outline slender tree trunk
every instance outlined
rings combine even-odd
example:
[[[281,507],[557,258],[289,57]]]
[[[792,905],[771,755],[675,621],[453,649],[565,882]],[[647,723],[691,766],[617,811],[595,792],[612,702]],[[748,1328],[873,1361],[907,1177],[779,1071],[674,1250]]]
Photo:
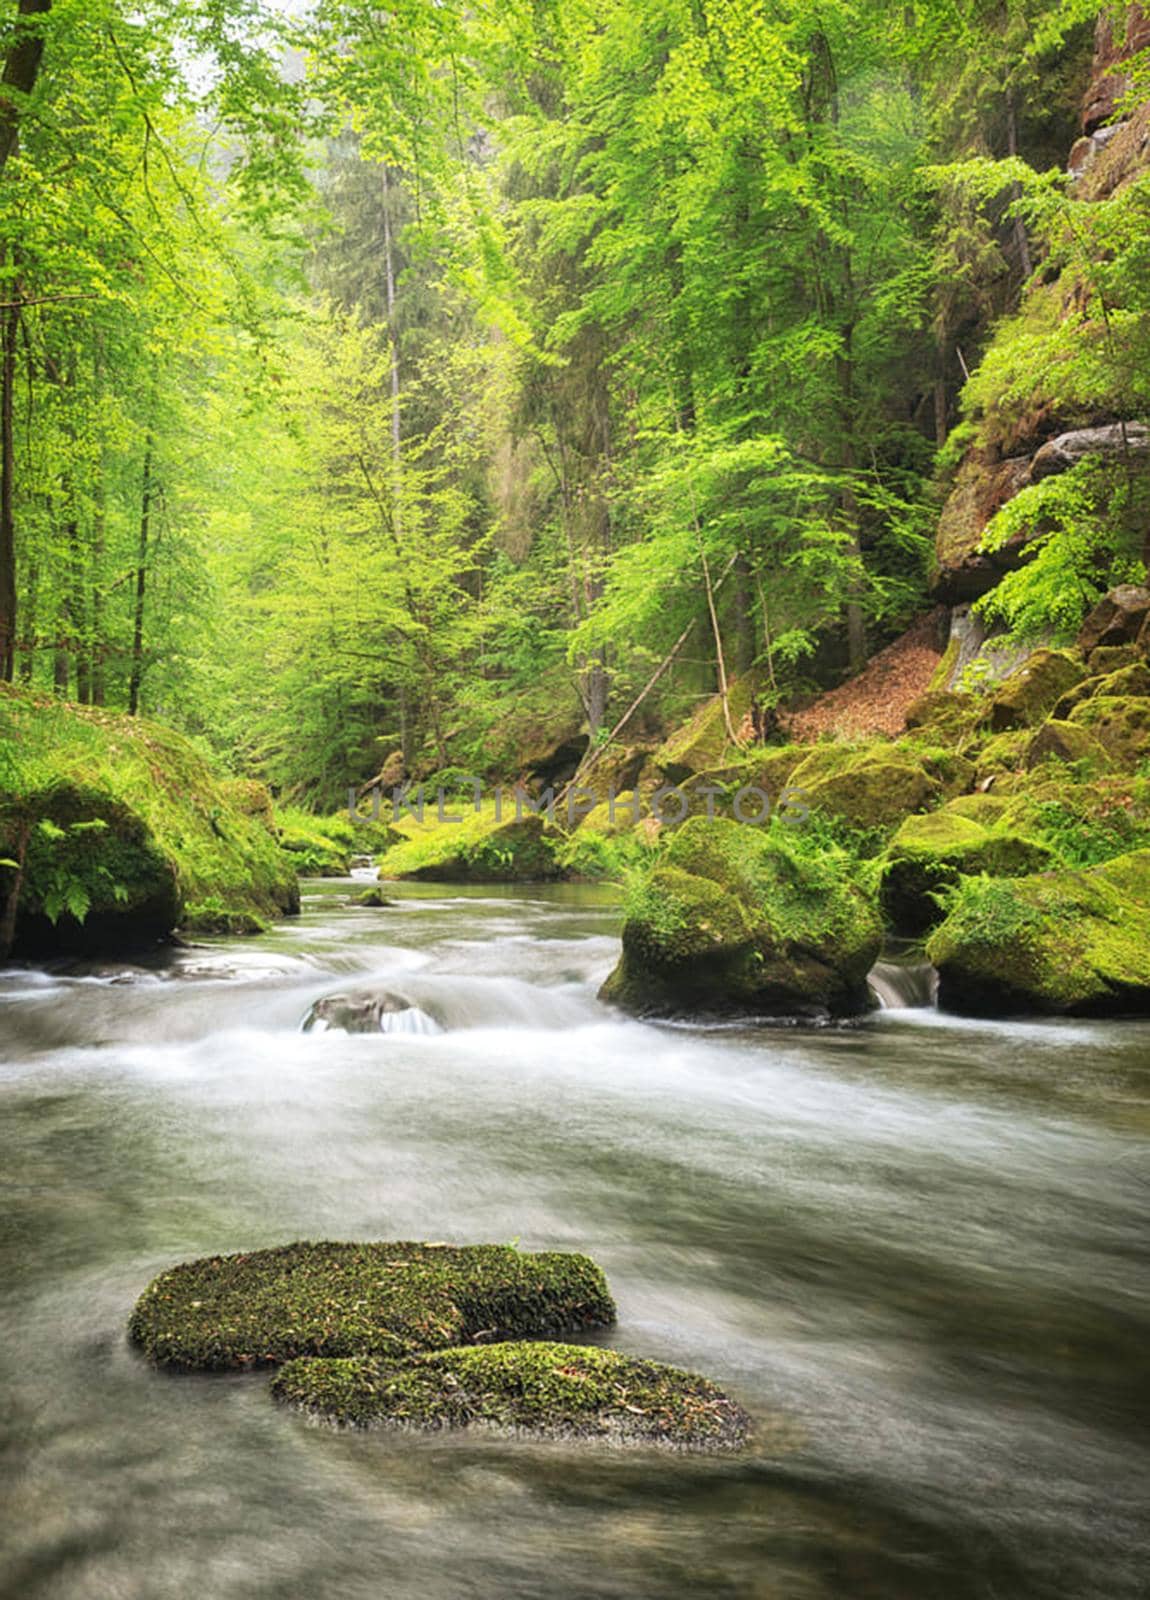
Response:
[[[30,19],[46,15],[51,9],[52,0],[19,0],[18,15],[23,25],[8,52],[3,73],[0,77],[0,175],[18,146],[20,114],[19,108],[5,91],[12,90],[22,97],[30,94],[35,86],[41,63],[44,45],[43,38],[36,25]]]
[[[1033,275],[1033,265],[1025,225],[1022,218],[1016,215],[1013,221],[1014,238],[1024,276],[1028,279]],[[1007,89],[1005,96],[1008,154],[1012,158],[1018,155],[1018,142],[1016,106],[1013,90]],[[1016,183],[1012,186],[1012,192],[1015,202],[1021,198],[1022,192],[1020,185]]]
[[[397,539],[402,536],[401,493],[402,483],[402,441],[400,403],[399,341],[396,320],[396,290],[390,208],[391,189],[387,164],[383,168],[383,193],[384,257],[386,300],[390,354],[392,477],[393,522]]]
[[[31,825],[26,819],[18,827],[15,843],[15,854],[16,866],[13,881],[9,888],[0,919],[0,961],[7,961],[15,944],[16,919],[24,881],[26,853]]]
[[[842,414],[842,436],[841,463],[846,481],[840,497],[840,504],[851,542],[851,555],[861,563],[862,556],[858,524],[858,508],[853,482],[853,475],[856,465],[854,433],[855,417],[853,342],[853,328],[847,328],[844,337],[844,354],[838,358],[839,380]],[[861,579],[856,579],[851,586],[845,610],[849,671],[856,674],[865,665],[867,654],[865,615],[862,603]]]
[[[90,703],[95,706],[104,706],[106,690],[105,665],[103,569],[106,540],[106,501],[105,462],[102,453],[97,468],[97,477],[90,558],[91,582],[91,654]]]
[[[154,491],[152,472],[153,468],[154,438],[149,430],[145,447],[135,591],[133,639],[129,688],[129,714],[134,716],[138,714],[143,671],[144,627],[151,510]]]
[[[39,563],[34,559],[29,561],[26,597],[22,627],[23,638],[20,652],[18,673],[20,682],[28,686],[33,681],[36,658],[36,639],[39,593]]]
[[[20,311],[14,306],[4,312],[0,335],[0,680],[11,683],[14,671],[17,621],[16,562],[15,549],[15,428],[14,409],[17,337]]]
[[[90,635],[87,623],[87,597],[86,588],[87,566],[85,545],[78,518],[74,518],[69,527],[72,572],[71,599],[70,607],[72,628],[71,635],[75,671],[76,699],[85,706],[91,702],[91,676]]]

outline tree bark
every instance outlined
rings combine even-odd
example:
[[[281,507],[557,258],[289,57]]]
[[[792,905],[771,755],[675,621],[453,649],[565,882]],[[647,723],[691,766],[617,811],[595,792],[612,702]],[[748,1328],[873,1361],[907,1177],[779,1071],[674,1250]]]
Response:
[[[3,313],[3,321],[0,327],[0,681],[12,682],[16,644],[17,609],[15,538],[15,432],[14,403],[19,310],[13,307]]]
[[[153,436],[149,431],[145,448],[135,592],[133,640],[129,689],[129,714],[134,716],[138,714],[143,671],[144,626],[151,511],[154,489],[152,478],[154,443]]]
[[[36,25],[25,20],[50,13],[52,0],[19,0],[18,13],[21,23],[15,39],[8,52],[3,73],[0,77],[0,174],[17,148],[19,136],[20,109],[5,91],[13,91],[21,97],[31,93],[38,77],[44,46],[43,36]]]

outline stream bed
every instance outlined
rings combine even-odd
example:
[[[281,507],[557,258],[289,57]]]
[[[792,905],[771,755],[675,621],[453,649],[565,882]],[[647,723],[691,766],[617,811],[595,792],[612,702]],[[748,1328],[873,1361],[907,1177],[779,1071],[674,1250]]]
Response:
[[[932,1600],[1124,1600],[1146,1594],[1150,1316],[1150,1023],[975,1022],[939,1015],[920,983],[879,985],[889,1007],[851,1027],[656,1026],[623,1019],[594,998],[617,953],[618,911],[604,892],[582,887],[461,891],[397,885],[389,907],[351,908],[347,881],[310,885],[302,917],[261,938],[168,952],[147,967],[94,963],[0,972],[0,1114],[3,1120],[0,1591],[5,1600],[584,1600],[593,1597]],[[151,1370],[125,1343],[132,1301],[155,1273],[178,1260],[302,1238],[447,1240],[587,1251],[606,1269],[620,1321],[600,1342],[705,1372],[754,1413],[757,1438],[748,1452],[717,1459],[479,1438],[329,1432],[272,1406],[263,1377],[176,1377]],[[363,1036],[300,1029],[313,1003],[347,985],[401,995],[439,1026]]]

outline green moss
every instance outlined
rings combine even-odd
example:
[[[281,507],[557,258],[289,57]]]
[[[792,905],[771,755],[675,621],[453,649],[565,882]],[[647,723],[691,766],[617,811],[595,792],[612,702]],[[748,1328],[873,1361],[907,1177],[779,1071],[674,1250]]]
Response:
[[[837,771],[822,777],[812,775],[814,768],[807,762],[792,775],[791,787],[804,789],[806,804],[861,829],[894,828],[908,815],[936,805],[944,793],[943,784],[905,751],[878,747],[854,755]]]
[[[907,729],[912,731],[925,730],[939,737],[945,737],[953,742],[972,729],[981,714],[982,708],[977,698],[971,695],[933,689],[913,703],[907,710],[905,721]]]
[[[1087,763],[1093,771],[1105,771],[1112,764],[1105,749],[1089,730],[1070,722],[1049,718],[1034,735],[1027,747],[1025,761],[1027,767],[1031,769],[1051,760],[1066,764]]]
[[[1116,764],[1130,772],[1150,757],[1150,697],[1126,697],[1099,695],[1074,708],[1069,718],[1072,723],[1089,730]]]
[[[1031,773],[1025,791],[1011,798],[1003,818],[1004,825],[1047,844],[1070,866],[1092,866],[1150,845],[1150,783],[1146,779],[1115,776],[1096,777],[1087,782],[1076,781],[1074,774],[1052,763]]]
[[[15,860],[26,835],[26,869],[17,922],[17,953],[92,946],[108,952],[168,934],[187,914],[228,917],[236,927],[262,925],[264,920],[299,908],[295,872],[267,825],[264,793],[220,777],[196,745],[176,732],[143,719],[60,703],[0,685],[0,856]],[[12,882],[11,868],[0,868],[0,901]]]
[[[715,695],[703,703],[686,723],[675,731],[653,755],[652,763],[672,783],[680,782],[690,776],[719,769],[732,754],[738,755],[728,736],[721,698]],[[750,709],[755,687],[754,679],[749,674],[731,683],[728,694],[728,706],[731,725],[737,730]]]
[[[1066,719],[1075,707],[1090,699],[1101,696],[1114,697],[1122,696],[1145,697],[1150,695],[1150,664],[1135,663],[1108,673],[1097,673],[1083,680],[1060,699],[1054,710],[1054,715],[1060,719]]]
[[[929,691],[935,693],[950,691],[960,656],[960,640],[953,636],[949,641],[943,654],[930,680]]]
[[[1063,651],[1040,649],[1032,653],[1023,665],[1006,679],[989,701],[986,713],[992,732],[999,733],[1035,726],[1046,718],[1061,698],[1085,677],[1085,668],[1077,657]]]
[[[991,877],[1019,877],[1045,869],[1055,860],[1053,851],[1041,842],[1021,836],[1003,828],[990,828],[948,809],[923,817],[907,818],[889,847],[882,871],[880,901],[889,923],[898,933],[919,937],[943,917],[938,903],[941,891],[958,883],[962,875],[986,874]]]
[[[990,1016],[1019,1011],[1100,1015],[1150,1014],[1150,852],[1143,851],[1090,870],[1049,873],[1015,880],[963,879],[954,894],[947,918],[928,941],[927,953],[940,975],[939,1003],[950,1009]]]
[[[273,1376],[272,1392],[276,1399],[336,1425],[431,1430],[474,1428],[505,1434],[699,1450],[729,1449],[744,1443],[750,1431],[750,1417],[711,1382],[692,1373],[599,1348],[551,1343],[518,1343],[437,1351],[397,1365],[370,1358],[292,1361]]]
[[[795,836],[776,825],[765,830],[727,820],[693,817],[672,835],[661,863],[632,883],[627,903],[621,960],[604,987],[603,996],[639,1013],[680,1014],[685,1012],[787,1014],[851,1014],[867,1008],[866,976],[881,944],[881,927],[874,906],[857,885],[854,859],[830,845],[808,856]]]
[[[611,1324],[616,1313],[602,1274],[586,1256],[558,1253],[526,1254],[505,1246],[456,1247],[407,1243],[298,1243],[267,1250],[184,1263],[156,1277],[137,1302],[129,1324],[129,1336],[154,1362],[186,1369],[219,1370],[281,1363],[301,1356],[406,1355],[412,1351],[456,1345],[480,1338],[529,1338]]]
[[[962,795],[950,800],[945,810],[952,815],[963,817],[989,827],[1001,818],[1010,803],[1008,798],[986,792]]]
[[[480,812],[462,809],[455,814],[445,807],[445,816],[459,815],[461,822],[439,821],[436,806],[427,809],[422,823],[407,817],[395,824],[403,840],[385,853],[379,862],[381,878],[467,883],[547,881],[565,875],[555,856],[562,837],[557,830],[545,827],[543,816],[526,812],[517,819],[515,797],[505,797],[499,816],[491,803]]]

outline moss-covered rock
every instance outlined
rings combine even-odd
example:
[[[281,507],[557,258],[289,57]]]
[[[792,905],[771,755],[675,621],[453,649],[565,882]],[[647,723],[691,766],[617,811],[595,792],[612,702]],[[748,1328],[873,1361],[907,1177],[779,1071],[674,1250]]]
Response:
[[[862,830],[894,828],[909,814],[922,812],[937,804],[944,794],[943,783],[906,751],[878,745],[853,754],[836,770],[820,776],[813,761],[802,764],[791,776],[790,787],[804,791],[804,801],[810,808],[845,821],[851,827]]]
[[[1100,771],[1110,766],[1110,759],[1105,749],[1089,730],[1071,722],[1052,718],[1047,720],[1031,739],[1026,749],[1025,762],[1027,768],[1032,769],[1049,760],[1057,760],[1067,764],[1088,761]]]
[[[882,943],[878,912],[853,881],[849,859],[829,849],[817,856],[805,856],[796,840],[777,825],[765,830],[723,819],[693,817],[672,836],[662,861],[634,885],[627,905],[621,960],[603,988],[603,997],[639,1014],[727,1013],[849,1015],[868,1009],[866,977]]]
[[[954,740],[972,729],[981,714],[981,707],[975,696],[938,689],[933,689],[912,703],[905,714],[905,725],[908,731],[924,730]]]
[[[505,800],[498,816],[491,806],[480,812],[445,809],[445,816],[461,816],[460,822],[441,821],[429,812],[423,823],[398,822],[395,826],[406,836],[380,858],[380,878],[452,883],[541,882],[565,875],[556,858],[562,835],[546,827],[544,817],[526,810],[517,818],[514,797]]]
[[[984,873],[992,877],[1020,877],[1048,868],[1055,856],[1045,844],[1019,835],[1007,829],[987,827],[948,808],[925,816],[907,818],[891,842],[883,865],[879,899],[890,926],[901,935],[920,936],[943,917],[937,898],[945,888],[958,884],[960,876]]]
[[[121,951],[156,941],[178,926],[235,930],[262,927],[267,919],[299,909],[295,872],[266,823],[265,807],[218,775],[197,745],[166,727],[99,709],[81,708],[0,686],[0,858],[22,863],[23,869],[0,867],[0,909],[17,894],[14,954],[48,954],[61,950]]]
[[[1132,697],[1099,695],[1074,708],[1069,717],[1070,722],[1088,730],[1098,741],[1117,765],[1127,770],[1133,770],[1150,756],[1150,697]]]
[[[1028,729],[1020,729],[990,737],[975,755],[975,782],[982,783],[989,779],[997,779],[1002,775],[1023,770],[1032,735]]]
[[[670,784],[679,783],[690,776],[719,769],[730,756],[739,754],[729,738],[721,697],[716,695],[704,702],[689,720],[676,730],[655,752],[652,758],[653,764]],[[750,710],[756,687],[752,676],[746,675],[729,684],[728,707],[731,726],[737,731]]]
[[[277,1364],[304,1356],[405,1356],[417,1350],[450,1347],[478,1339],[531,1338],[612,1324],[616,1312],[601,1271],[585,1256],[561,1253],[527,1254],[506,1246],[455,1246],[402,1243],[299,1243],[244,1254],[206,1258],[179,1265],[155,1278],[137,1302],[129,1322],[129,1338],[157,1363],[188,1370],[220,1370]]]
[[[347,877],[351,869],[351,856],[349,850],[323,831],[319,821],[299,820],[294,817],[282,821],[279,835],[282,848],[291,855],[298,874],[302,877]]]
[[[1101,646],[1090,651],[1087,657],[1087,668],[1090,676],[1107,676],[1128,666],[1137,664],[1142,657],[1136,643],[1116,646]]]
[[[966,818],[979,823],[986,827],[991,827],[1001,819],[1009,804],[1009,797],[984,792],[978,792],[959,796],[949,801],[945,809],[950,814]]]
[[[946,1009],[989,1016],[1023,1012],[1111,1015],[1150,1014],[1150,850],[1142,850],[1088,870],[1053,872],[1013,880],[965,879],[957,891],[947,917],[928,942],[927,955],[940,973],[939,1003]]]
[[[1104,674],[1095,673],[1085,679],[1060,698],[1052,714],[1059,719],[1066,719],[1075,708],[1087,700],[1100,696],[1134,696],[1145,697],[1150,695],[1150,664],[1136,662]]]
[[[996,733],[1035,726],[1047,717],[1060,699],[1086,676],[1084,665],[1078,658],[1064,651],[1040,649],[1028,657],[1025,663],[1004,682],[989,700],[986,714],[991,730]]]
[[[600,1348],[539,1342],[453,1349],[417,1356],[399,1365],[370,1358],[292,1361],[273,1376],[272,1392],[276,1399],[336,1425],[426,1430],[465,1429],[551,1439],[587,1439],[615,1445],[654,1445],[684,1450],[724,1450],[743,1444],[751,1428],[749,1416],[705,1377]]]

